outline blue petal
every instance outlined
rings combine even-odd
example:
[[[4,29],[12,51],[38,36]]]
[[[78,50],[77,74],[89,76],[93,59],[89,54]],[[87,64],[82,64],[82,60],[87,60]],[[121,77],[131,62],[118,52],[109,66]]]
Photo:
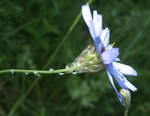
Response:
[[[100,36],[100,34],[102,31],[102,15],[97,14],[97,11],[95,9],[93,12],[93,23],[95,28],[96,34],[96,36]]]
[[[94,27],[93,22],[90,22],[89,29],[90,33],[92,37],[97,50],[98,54],[101,55],[102,48],[102,44],[100,36],[96,36],[95,28]]]
[[[84,20],[88,26],[89,28],[90,22],[91,20],[92,22],[92,17],[91,13],[88,2],[87,4],[83,5],[82,8],[82,15]]]
[[[113,64],[109,64],[108,66],[107,64],[107,69],[112,76],[113,74],[113,76],[121,88],[128,89],[133,90],[131,91],[135,91],[138,89],[130,83],[124,76],[123,74],[116,70],[114,68],[112,65]]]
[[[98,37],[100,36],[96,37],[94,42],[96,47],[96,49],[99,55],[101,56],[102,48],[103,47],[100,37]]]
[[[107,49],[102,53],[101,58],[104,64],[110,64],[111,63],[118,57],[119,53],[119,49],[117,48],[113,48],[111,49]]]
[[[137,76],[137,72],[131,67],[127,65],[122,64],[117,62],[113,62],[113,67],[120,72],[125,75],[132,76]]]
[[[109,42],[110,30],[107,28],[106,28],[102,31],[101,35],[101,39],[104,47],[107,47]]]
[[[110,73],[107,71],[108,76],[111,83],[115,91],[118,98],[121,103],[122,100],[122,96],[121,95],[117,90],[114,84],[113,79]]]
[[[95,42],[96,36],[96,34],[94,26],[92,21],[90,21],[89,26],[89,30],[92,37]]]

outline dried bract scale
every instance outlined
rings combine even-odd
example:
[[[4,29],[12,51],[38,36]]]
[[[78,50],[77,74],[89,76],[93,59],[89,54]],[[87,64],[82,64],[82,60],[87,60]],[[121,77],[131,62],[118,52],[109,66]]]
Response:
[[[74,69],[74,71],[78,73],[93,72],[97,72],[103,69],[104,69],[104,67],[100,58],[96,50],[94,45],[90,45],[85,49],[84,49],[80,55],[73,61],[74,62],[67,65],[66,64],[66,68],[70,68]]]

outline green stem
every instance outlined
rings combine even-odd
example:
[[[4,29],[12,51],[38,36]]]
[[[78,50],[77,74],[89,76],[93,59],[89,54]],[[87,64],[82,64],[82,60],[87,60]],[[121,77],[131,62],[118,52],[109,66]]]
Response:
[[[124,114],[124,116],[127,116],[128,114],[128,109],[125,109]]]
[[[12,108],[8,114],[8,116],[13,116],[15,112],[17,109],[29,94],[32,90],[36,84],[37,84],[40,79],[41,78],[36,78],[35,80],[30,86],[24,96],[17,100],[15,104],[14,104]],[[54,54],[48,61],[44,67],[44,69],[47,68],[50,63],[56,54],[60,49],[65,40],[67,39],[70,34],[77,24],[81,16],[81,11],[78,15],[69,29],[67,33],[64,37],[60,46],[57,47],[59,48],[55,50]],[[89,0],[89,4],[91,4],[93,0]]]
[[[65,73],[69,73],[74,71],[74,68],[68,68],[64,69],[52,70],[47,71],[45,70],[31,70],[17,69],[12,69],[0,70],[0,74],[3,73],[13,73],[11,74],[16,73],[23,73],[27,74],[31,73],[36,74],[54,74]]]

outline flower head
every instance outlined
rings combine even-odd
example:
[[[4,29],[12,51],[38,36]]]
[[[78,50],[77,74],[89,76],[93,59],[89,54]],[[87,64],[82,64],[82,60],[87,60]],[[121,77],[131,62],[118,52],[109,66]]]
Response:
[[[66,68],[70,68],[74,69],[74,72],[70,72],[73,73],[78,73],[93,72],[97,72],[103,69],[104,69],[104,65],[100,62],[102,62],[101,59],[100,59],[98,54],[96,50],[94,45],[89,45],[88,47],[83,50],[80,54],[73,62],[73,63],[68,64],[67,63]]]
[[[119,58],[118,59],[119,53],[119,48],[113,48],[113,46],[109,44],[109,42],[110,30],[107,28],[103,29],[102,26],[102,15],[98,14],[96,10],[93,11],[93,17],[88,4],[86,4],[82,6],[82,14],[83,18],[89,29],[89,31],[92,37],[93,41],[95,45],[95,47],[99,56],[102,61],[105,68],[106,68],[109,79],[115,91],[120,102],[122,103],[123,97],[118,91],[115,86],[113,79],[114,78],[117,82],[119,86],[123,89],[128,90],[135,91],[138,89],[130,83],[126,78],[124,75],[133,76],[137,76],[137,74],[135,70],[131,67],[130,66],[119,63],[118,64]]]

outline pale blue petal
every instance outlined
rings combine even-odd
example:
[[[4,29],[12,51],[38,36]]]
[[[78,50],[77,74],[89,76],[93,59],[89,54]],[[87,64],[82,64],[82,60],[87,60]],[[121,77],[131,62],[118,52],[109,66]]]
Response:
[[[82,15],[84,20],[88,26],[89,28],[90,22],[91,20],[92,22],[92,17],[91,13],[88,2],[87,4],[83,5],[82,8]]]
[[[92,37],[97,50],[99,55],[101,55],[102,45],[101,40],[99,36],[96,36],[95,30],[94,27],[93,22],[90,22],[89,29],[90,33]]]
[[[92,21],[90,21],[89,26],[89,30],[92,37],[95,42],[96,36],[95,29]]]
[[[137,72],[131,67],[127,65],[121,64],[122,63],[113,62],[113,67],[120,72],[125,75],[132,76],[137,76]]]
[[[93,12],[93,23],[95,28],[96,36],[100,36],[100,34],[102,30],[102,16],[96,13],[98,12],[95,10]]]
[[[137,88],[133,85],[125,78],[125,82],[124,83],[128,88],[129,89],[133,91],[137,91]]]
[[[137,88],[130,83],[124,76],[123,74],[113,68],[113,67],[111,64],[107,66],[107,69],[112,76],[113,74],[113,76],[121,88],[133,90],[131,91],[137,91]]]
[[[106,28],[102,31],[101,35],[101,39],[104,47],[107,47],[109,42],[110,32],[111,31],[107,28]]]
[[[100,26],[98,28],[99,33],[101,33],[103,29],[102,28],[102,15],[98,14],[97,16],[98,18],[98,22]]]
[[[118,98],[121,103],[122,100],[122,96],[121,95],[117,90],[114,84],[113,79],[110,73],[107,71],[108,76],[111,83],[115,91]]]
[[[102,48],[103,47],[100,37],[98,37],[100,36],[96,37],[94,42],[96,47],[97,53],[98,51],[99,56],[101,56]]]
[[[107,49],[102,53],[101,58],[104,64],[110,64],[112,62],[118,57],[119,53],[119,49],[117,48],[111,48],[113,49],[108,49],[107,51]]]

